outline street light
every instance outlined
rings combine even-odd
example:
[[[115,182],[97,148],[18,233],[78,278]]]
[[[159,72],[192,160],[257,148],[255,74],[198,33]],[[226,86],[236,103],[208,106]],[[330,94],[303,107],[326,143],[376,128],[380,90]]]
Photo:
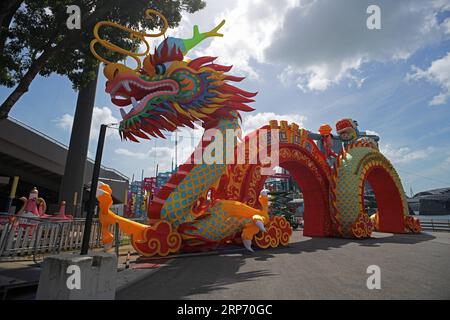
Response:
[[[96,204],[96,192],[99,178],[100,170],[105,138],[106,134],[106,129],[114,124],[107,125],[103,124],[100,127],[99,137],[97,147],[91,183],[91,187],[86,218],[85,221],[85,225],[81,250],[81,255],[86,255],[88,254],[92,221]]]

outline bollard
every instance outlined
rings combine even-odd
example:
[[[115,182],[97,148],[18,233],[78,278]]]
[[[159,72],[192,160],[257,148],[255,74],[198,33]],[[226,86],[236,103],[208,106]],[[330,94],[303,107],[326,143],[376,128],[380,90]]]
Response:
[[[78,255],[64,254],[48,257],[43,261],[41,274],[36,297],[37,300],[113,300],[115,297],[117,265],[117,258],[114,254],[102,253],[94,253],[87,255]]]
[[[128,269],[129,269],[130,265],[130,251],[128,251],[125,264],[125,268]]]

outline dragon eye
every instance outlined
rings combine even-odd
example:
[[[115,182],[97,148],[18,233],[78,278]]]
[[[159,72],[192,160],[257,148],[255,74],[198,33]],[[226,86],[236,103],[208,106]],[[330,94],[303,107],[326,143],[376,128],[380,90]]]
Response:
[[[155,67],[155,71],[157,75],[163,75],[166,71],[166,66],[163,64],[157,64]]]
[[[170,62],[161,63],[157,64],[154,68],[157,75],[164,75],[169,69],[173,63],[173,61],[168,61]]]

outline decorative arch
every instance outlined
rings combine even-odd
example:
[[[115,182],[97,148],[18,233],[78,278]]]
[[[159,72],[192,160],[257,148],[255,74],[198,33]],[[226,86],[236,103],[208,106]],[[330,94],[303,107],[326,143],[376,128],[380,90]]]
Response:
[[[270,125],[263,127],[246,137],[243,143],[248,144],[249,137],[259,134],[259,130],[266,129],[278,129],[280,138],[278,151],[279,161],[279,166],[289,171],[300,187],[304,196],[305,205],[304,222],[305,220],[304,235],[309,236],[332,236],[336,227],[330,212],[329,192],[331,171],[323,155],[317,147],[313,140],[308,137],[308,132],[295,124],[287,125],[286,121],[281,121],[279,127],[277,121],[272,121]],[[255,208],[259,208],[258,197],[268,176],[261,175],[261,163],[255,164],[240,164],[230,165],[228,169],[228,176],[222,180],[219,189],[223,198],[237,200]],[[272,151],[270,143],[265,151],[269,155]]]
[[[375,164],[366,170],[365,178],[370,184],[375,195],[378,211],[378,219],[379,219],[376,230],[383,232],[402,233],[404,232],[404,216],[408,213],[406,211],[408,207],[404,203],[404,198],[399,189],[394,177],[391,172],[382,165],[378,164]]]
[[[340,155],[333,172],[331,184],[332,215],[338,222],[339,227],[337,235],[344,237],[357,238],[365,238],[370,236],[373,230],[382,232],[399,233],[411,232],[415,233],[420,232],[420,221],[409,216],[407,202],[399,176],[390,162],[379,150],[368,143],[362,140],[348,146]],[[375,194],[378,210],[377,214],[369,218],[364,206],[364,192],[366,182],[370,183]]]

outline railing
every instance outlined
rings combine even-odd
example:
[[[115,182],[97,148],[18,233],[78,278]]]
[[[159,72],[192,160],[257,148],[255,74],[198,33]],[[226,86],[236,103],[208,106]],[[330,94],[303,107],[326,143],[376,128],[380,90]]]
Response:
[[[0,260],[4,259],[28,256],[32,256],[36,262],[38,255],[51,254],[56,254],[62,251],[79,250],[81,246],[83,236],[85,219],[76,219],[69,221],[49,221],[44,219],[26,218],[15,217],[12,221],[7,221],[3,215],[3,222],[0,226]],[[102,246],[101,237],[101,230],[99,220],[94,218],[91,231],[90,244],[90,248],[97,248]]]
[[[421,218],[421,225],[423,230],[439,231],[450,232],[450,220],[432,220],[434,219],[426,220],[422,220]]]

